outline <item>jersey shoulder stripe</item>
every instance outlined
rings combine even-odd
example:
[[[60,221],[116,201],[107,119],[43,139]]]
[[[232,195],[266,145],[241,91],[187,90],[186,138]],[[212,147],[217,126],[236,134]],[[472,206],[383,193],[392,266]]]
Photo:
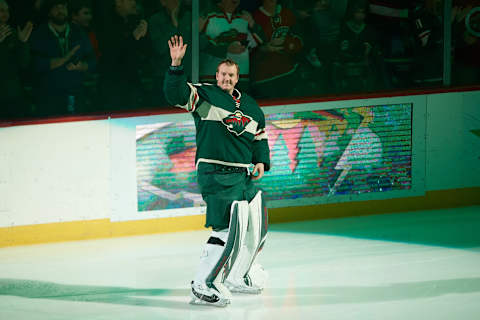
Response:
[[[194,112],[198,103],[199,99],[199,97],[197,89],[195,86],[188,82],[187,83],[187,84],[190,88],[190,94],[187,103],[184,105],[176,105],[176,106],[186,110],[189,112]]]

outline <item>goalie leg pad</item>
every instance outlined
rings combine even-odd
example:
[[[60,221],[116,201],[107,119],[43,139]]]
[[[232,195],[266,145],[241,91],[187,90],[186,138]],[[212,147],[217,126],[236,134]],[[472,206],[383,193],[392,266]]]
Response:
[[[238,258],[233,266],[227,281],[227,285],[232,292],[251,293],[260,293],[266,281],[255,281],[255,277],[250,277],[249,272],[253,265],[256,257],[262,248],[265,241],[268,228],[268,218],[265,203],[262,192],[258,191],[256,195],[249,204],[248,211],[249,218],[247,232],[243,242],[241,244],[240,250]]]
[[[214,295],[224,302],[232,298],[230,293],[223,284],[224,279],[228,276],[232,266],[238,258],[240,245],[244,240],[248,222],[248,201],[234,201],[231,207],[229,228],[219,231],[213,231],[208,241],[205,246],[201,257],[199,266],[192,285],[192,303],[197,304],[201,304],[193,301],[194,299],[199,300],[204,304],[217,300]]]

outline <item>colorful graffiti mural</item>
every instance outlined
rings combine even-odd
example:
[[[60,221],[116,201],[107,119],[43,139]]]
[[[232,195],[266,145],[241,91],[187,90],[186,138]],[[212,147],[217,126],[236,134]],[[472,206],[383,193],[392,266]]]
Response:
[[[295,112],[268,114],[266,118],[272,165],[271,169],[259,183],[269,200],[295,199],[407,189],[411,188],[412,120],[412,104],[400,104],[399,105],[369,106],[316,111]],[[196,150],[195,141],[195,130],[193,120],[179,123],[161,123],[153,125],[137,126],[137,173],[138,211],[145,211],[200,206],[204,204],[197,189],[194,159]]]

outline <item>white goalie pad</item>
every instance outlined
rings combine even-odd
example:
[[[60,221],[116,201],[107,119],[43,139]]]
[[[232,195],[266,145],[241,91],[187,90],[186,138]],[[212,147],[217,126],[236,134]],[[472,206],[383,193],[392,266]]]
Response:
[[[237,287],[257,285],[263,287],[265,281],[259,281],[263,283],[253,283],[257,277],[249,277],[249,272],[253,265],[256,257],[263,246],[266,236],[268,225],[266,209],[262,197],[262,193],[260,190],[249,204],[248,207],[248,225],[245,236],[241,244],[238,256],[228,276],[227,281],[229,287]],[[259,268],[263,270],[260,266],[256,266]]]
[[[245,240],[248,222],[248,201],[234,201],[231,206],[230,221],[229,228],[219,231],[212,231],[211,236],[205,245],[197,272],[194,278],[194,284],[197,286],[204,286],[218,292],[224,296],[229,296],[229,292],[222,284],[224,280],[228,275],[239,255],[241,244]]]

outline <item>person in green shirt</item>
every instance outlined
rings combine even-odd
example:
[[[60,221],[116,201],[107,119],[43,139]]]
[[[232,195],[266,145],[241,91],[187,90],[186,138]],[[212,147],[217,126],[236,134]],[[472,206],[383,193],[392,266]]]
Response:
[[[229,304],[231,299],[230,292],[253,293],[260,293],[264,286],[266,274],[262,267],[255,262],[256,256],[264,244],[268,227],[266,206],[263,197],[262,191],[258,190],[253,181],[259,180],[270,167],[269,149],[264,114],[253,98],[235,88],[239,78],[239,67],[233,60],[225,59],[218,65],[216,75],[217,85],[188,83],[181,63],[188,47],[183,42],[183,38],[175,35],[168,42],[170,50],[171,64],[165,77],[164,88],[165,97],[170,104],[183,108],[192,114],[196,127],[196,138],[197,150],[196,155],[197,177],[201,194],[207,205],[206,227],[211,227],[213,231],[205,247],[198,270],[192,282],[192,304],[203,304],[223,307]]]
[[[20,117],[24,116],[27,111],[27,106],[24,97],[23,86],[20,75],[22,70],[26,69],[30,62],[30,48],[28,43],[33,27],[32,22],[27,22],[24,28],[17,27],[15,30],[9,23],[10,17],[10,8],[5,0],[0,0],[0,68],[1,72],[0,81],[0,119]]]

